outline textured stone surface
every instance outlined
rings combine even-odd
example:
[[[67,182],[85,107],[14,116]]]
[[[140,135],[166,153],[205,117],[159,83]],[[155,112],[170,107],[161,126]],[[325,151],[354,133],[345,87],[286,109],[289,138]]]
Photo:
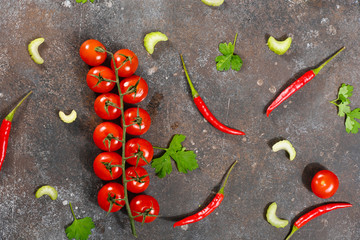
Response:
[[[151,113],[152,127],[143,137],[157,146],[166,146],[172,135],[179,133],[187,135],[186,148],[196,150],[200,168],[186,175],[175,172],[163,179],[158,179],[149,166],[151,183],[146,193],[158,199],[161,209],[161,217],[152,223],[137,227],[139,239],[283,239],[291,228],[277,229],[269,225],[264,218],[264,212],[270,202],[278,202],[278,216],[292,221],[305,209],[325,202],[344,201],[354,203],[354,208],[335,211],[315,220],[296,233],[292,239],[343,240],[359,239],[360,234],[359,213],[360,184],[359,165],[359,135],[346,134],[343,118],[336,116],[336,108],[328,102],[336,97],[338,87],[344,82],[355,86],[351,107],[360,107],[360,85],[359,54],[360,18],[358,1],[312,1],[301,0],[269,1],[227,0],[218,8],[209,7],[198,1],[135,0],[131,1],[95,0],[95,4],[79,4],[72,0],[28,0],[10,1],[0,0],[1,7],[0,22],[0,113],[3,118],[21,97],[31,89],[34,93],[18,111],[15,117],[7,156],[0,175],[0,239],[66,239],[64,228],[73,221],[68,202],[73,203],[77,217],[92,216],[96,226],[90,239],[132,239],[126,212],[107,215],[97,205],[96,193],[104,183],[94,175],[91,163],[100,151],[92,142],[92,130],[101,122],[92,109],[96,95],[86,86],[85,77],[89,67],[79,58],[78,49],[83,41],[90,38],[98,39],[111,51],[129,47],[139,56],[140,64],[137,74],[147,80],[150,87],[148,98],[139,105]],[[276,94],[308,69],[317,65],[343,45],[348,47],[311,82],[266,118],[264,111]],[[235,159],[239,161],[228,182],[223,203],[211,216],[198,223],[182,228],[172,229],[173,221],[194,211],[213,197],[226,170]],[[179,53],[182,53],[195,86],[215,116],[228,125],[246,132],[246,136],[232,136],[219,132],[203,119],[193,103],[180,61]],[[319,199],[307,189],[306,171],[319,164],[336,173],[340,180],[339,191],[329,200]],[[245,61],[241,71],[216,72],[214,59],[218,54],[218,43],[233,41],[236,31],[239,35],[235,52]],[[266,40],[269,35],[279,38],[289,35],[293,37],[293,44],[286,55],[277,56],[266,47]],[[148,55],[141,42],[145,34],[154,30],[164,32],[170,41],[158,44],[153,55]],[[280,137],[290,140],[297,150],[297,158],[291,163],[284,153],[271,153],[271,144]],[[40,66],[35,64],[27,54],[27,44],[36,37],[45,37],[45,42],[39,50],[46,62]],[[38,187],[45,184],[53,185],[60,194],[56,202],[46,198],[35,199],[34,193]],[[64,124],[58,117],[58,110],[69,111],[77,110],[78,118],[73,124]]]

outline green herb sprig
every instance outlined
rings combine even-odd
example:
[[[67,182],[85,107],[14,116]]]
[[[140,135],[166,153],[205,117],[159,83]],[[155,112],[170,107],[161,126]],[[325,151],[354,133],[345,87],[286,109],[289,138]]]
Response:
[[[241,68],[243,63],[241,58],[237,55],[234,55],[235,44],[236,42],[237,37],[237,33],[236,32],[234,43],[227,43],[229,44],[224,43],[220,43],[219,46],[219,51],[224,55],[218,56],[215,59],[216,63],[216,67],[218,71],[228,71],[230,68],[238,72]]]
[[[164,150],[166,151],[161,157],[153,159],[151,165],[154,168],[156,173],[159,178],[162,178],[171,173],[172,171],[171,158],[175,161],[177,168],[179,172],[186,173],[193,170],[198,168],[198,164],[196,158],[196,154],[192,151],[188,151],[182,146],[182,142],[185,140],[186,136],[181,134],[175,134],[170,143],[169,148],[165,148],[153,147],[157,149]]]
[[[73,223],[69,226],[67,227],[65,231],[68,238],[69,239],[83,240],[87,240],[89,236],[90,234],[91,236],[91,229],[95,228],[95,226],[91,218],[90,217],[86,217],[81,219],[77,219],[75,216],[71,203],[69,203],[74,219]]]
[[[334,100],[329,103],[331,103],[338,107],[338,114],[341,118],[346,116],[345,125],[347,133],[351,133],[355,134],[358,133],[360,127],[360,123],[355,119],[360,119],[360,108],[356,108],[352,110],[351,109],[349,105],[351,103],[349,99],[352,95],[353,90],[353,86],[343,83],[339,89],[337,99]]]

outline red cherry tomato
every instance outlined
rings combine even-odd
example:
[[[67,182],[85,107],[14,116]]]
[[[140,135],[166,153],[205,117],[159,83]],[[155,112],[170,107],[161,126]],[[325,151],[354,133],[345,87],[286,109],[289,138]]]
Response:
[[[160,208],[158,203],[156,199],[151,196],[147,195],[138,195],[132,199],[130,203],[130,208],[133,216],[135,216],[134,220],[139,222],[143,222],[148,223],[154,221],[159,213]],[[149,215],[155,215],[153,216],[147,216]]]
[[[311,184],[311,188],[314,194],[319,197],[324,199],[332,197],[336,192],[338,188],[339,184],[339,182],[337,176],[332,172],[328,170],[322,170],[315,174],[315,175],[312,180]]]
[[[118,200],[120,199],[124,199],[124,189],[122,185],[118,183],[112,182],[108,183],[101,188],[98,193],[98,198],[97,198],[99,206],[104,210],[108,212],[114,212],[118,211],[125,205],[125,201],[123,200]]]
[[[141,108],[128,108],[124,113],[125,124],[127,125],[134,124],[128,127],[127,127],[126,131],[128,134],[135,135],[141,135],[147,132],[150,127],[151,123],[151,119],[150,116],[147,111]]]
[[[143,166],[151,162],[154,152],[152,144],[146,140],[141,138],[134,138],[126,142],[125,147],[125,157],[127,158],[126,162],[130,164],[136,166]],[[130,156],[135,156],[133,157]]]
[[[122,173],[122,169],[120,166],[122,163],[122,157],[118,154],[114,152],[101,152],[95,159],[93,165],[94,171],[95,173],[100,179],[108,181],[108,180],[112,180],[116,179],[120,177]]]
[[[109,68],[104,66],[97,66],[92,68],[91,68],[87,74],[86,80],[89,87],[89,88],[95,92],[100,93],[105,93],[109,92],[114,88],[115,84],[115,82],[110,82],[103,79],[105,79],[115,81],[116,79],[115,73]]]
[[[119,109],[120,105],[120,97],[117,95],[113,93],[105,93],[98,96],[95,101],[94,106],[95,113],[101,118],[107,120],[113,120],[121,116],[121,110]],[[114,107],[113,105],[117,106],[118,107]]]
[[[136,55],[130,50],[126,49],[122,49],[117,51],[114,55],[115,62],[116,68],[121,67],[118,71],[118,76],[121,77],[129,77],[134,74],[138,66],[138,59]],[[112,60],[111,63],[111,67],[115,72],[114,64]]]
[[[123,94],[129,90],[130,92],[129,88],[134,90],[134,92],[124,95],[123,100],[127,103],[133,104],[138,103],[144,100],[146,97],[148,93],[148,86],[145,80],[137,75],[133,75],[129,77],[124,79],[120,82],[120,87],[121,91]]]
[[[97,40],[93,39],[88,39],[90,40],[87,40],[81,45],[79,53],[80,53],[80,56],[85,63],[91,66],[97,66],[102,64],[105,60],[107,56],[107,52],[99,52],[95,51],[96,46],[97,47],[101,47],[105,49],[104,45]]]
[[[140,193],[144,191],[148,188],[150,181],[150,179],[148,173],[144,168],[140,167],[132,167],[134,166],[127,168],[125,171],[125,175],[127,180],[132,180],[133,178],[133,181],[131,181],[127,182],[127,190],[133,193]]]
[[[109,122],[103,122],[96,127],[93,134],[93,139],[97,147],[104,151],[110,151],[110,152],[119,150],[122,146],[122,129],[119,125]],[[109,149],[109,145],[110,143],[110,147]]]

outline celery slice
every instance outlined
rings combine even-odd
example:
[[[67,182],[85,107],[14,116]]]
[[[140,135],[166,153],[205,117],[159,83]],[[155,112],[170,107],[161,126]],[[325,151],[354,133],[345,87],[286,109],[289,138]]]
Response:
[[[43,196],[44,195],[48,195],[52,200],[56,200],[58,195],[58,194],[55,188],[51,186],[47,185],[40,187],[36,192],[35,194],[36,198],[39,198]]]
[[[296,153],[295,149],[290,142],[290,141],[287,140],[283,140],[278,142],[272,146],[272,151],[275,152],[282,150],[283,150],[287,151],[289,155],[289,159],[292,161],[296,157]]]
[[[168,39],[168,37],[164,34],[160,32],[153,32],[146,34],[146,36],[144,38],[144,46],[146,50],[149,54],[152,54],[154,51],[155,45],[160,41],[167,41]]]
[[[40,55],[38,51],[39,46],[44,42],[44,38],[38,38],[30,42],[29,46],[28,44],[28,49],[30,56],[33,60],[35,63],[39,64],[43,64],[44,60],[43,59]]]
[[[223,4],[224,0],[202,0],[203,3],[209,6],[219,6]]]
[[[268,222],[273,226],[277,228],[283,228],[288,225],[288,220],[284,220],[277,217],[276,214],[277,206],[276,202],[274,202],[268,207],[267,211],[266,216]]]
[[[71,123],[75,121],[77,117],[77,114],[75,110],[71,110],[73,111],[68,115],[66,115],[63,111],[59,111],[59,116],[62,121],[66,123]]]
[[[292,42],[292,38],[290,37],[283,41],[279,41],[274,38],[275,37],[270,36],[268,40],[267,44],[270,50],[279,55],[283,55],[290,47]]]

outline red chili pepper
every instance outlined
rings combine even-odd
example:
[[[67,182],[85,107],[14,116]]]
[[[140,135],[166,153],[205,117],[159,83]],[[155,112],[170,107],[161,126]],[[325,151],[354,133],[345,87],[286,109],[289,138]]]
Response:
[[[352,204],[348,203],[329,203],[316,208],[310,211],[299,218],[294,224],[291,232],[287,238],[284,240],[288,240],[295,232],[306,224],[313,219],[326,213],[336,209],[343,208],[352,207]]]
[[[221,188],[210,203],[203,209],[199,212],[193,215],[187,217],[175,223],[173,226],[174,227],[185,225],[197,222],[203,219],[212,213],[221,203],[224,197],[224,189],[230,173],[237,162],[236,160],[231,166],[228,172],[222,187]]]
[[[11,128],[12,120],[17,109],[21,104],[32,92],[30,91],[16,106],[5,118],[2,122],[0,129],[0,170],[1,170],[6,154],[9,136]]]
[[[325,65],[329,62],[338,54],[346,48],[344,47],[343,47],[339,50],[331,57],[317,68],[308,71],[298,79],[289,86],[283,91],[280,94],[271,104],[267,109],[266,113],[267,117],[269,116],[272,111],[288,98],[315,77]]]
[[[236,135],[245,135],[245,133],[239,130],[230,128],[226,126],[219,121],[214,116],[210,111],[194,87],[191,81],[186,68],[182,55],[180,55],[182,60],[183,66],[189,85],[191,89],[192,95],[194,102],[199,110],[206,120],[219,130],[226,133]]]

